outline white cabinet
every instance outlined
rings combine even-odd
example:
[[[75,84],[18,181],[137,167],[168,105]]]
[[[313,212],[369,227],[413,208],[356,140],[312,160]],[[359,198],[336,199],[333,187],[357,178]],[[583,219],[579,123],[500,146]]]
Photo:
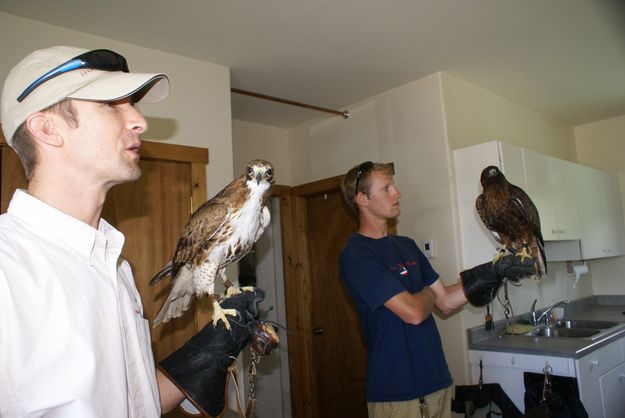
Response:
[[[612,418],[610,417],[619,418],[625,416],[625,364],[621,364],[600,377],[600,385],[602,397],[603,409],[605,417]]]
[[[490,165],[498,166],[505,175],[508,181],[520,187],[525,189],[525,175],[522,152],[522,148],[498,141],[489,142],[457,150],[454,153],[459,214],[463,268],[469,268],[493,259],[497,253],[499,246],[490,233],[483,225],[475,208],[475,200],[482,190],[480,183],[480,176],[483,169]]]
[[[600,348],[576,361],[576,371],[580,393],[580,397],[590,417],[621,418],[625,416],[625,405],[619,400],[624,397],[625,392],[621,390],[625,385],[620,385],[621,394],[615,398],[613,392],[613,382],[620,377],[619,371],[624,365],[622,346],[620,339]]]
[[[546,244],[547,261],[587,259],[625,255],[625,226],[617,177],[604,172],[498,141],[492,141],[454,151],[456,184],[463,268],[469,268],[493,259],[499,246],[483,225],[475,209],[475,200],[481,192],[480,177],[481,171],[489,165],[498,166],[510,182],[524,189],[536,205],[540,215],[542,233]],[[578,251],[581,246],[581,257]]]
[[[542,236],[544,240],[573,240],[580,239],[578,207],[578,192],[575,175],[576,171],[576,164],[532,151],[523,149],[527,186],[525,190],[536,206],[540,215]]]
[[[587,259],[617,256],[625,254],[625,232],[620,195],[617,178],[607,173],[588,167],[577,165],[576,177],[578,186],[582,192],[578,200],[580,220],[581,250],[583,259]]]
[[[520,410],[524,412],[524,389],[523,372],[543,373],[543,369],[547,364],[551,367],[553,375],[571,377],[576,377],[580,394],[580,398],[589,416],[595,418],[620,418],[625,417],[625,337],[604,346],[577,360],[570,358],[474,350],[469,350],[469,360],[471,367],[471,379],[473,384],[478,383],[480,370],[478,362],[482,361],[484,383],[499,383],[513,402]]]

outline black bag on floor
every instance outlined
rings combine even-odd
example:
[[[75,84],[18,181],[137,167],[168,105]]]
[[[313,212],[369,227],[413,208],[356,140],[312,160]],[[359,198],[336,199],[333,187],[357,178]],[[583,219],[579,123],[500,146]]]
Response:
[[[489,384],[455,386],[455,394],[452,400],[452,411],[458,413],[463,413],[467,416],[472,416],[474,412],[478,409],[491,406],[487,416],[494,415],[500,415],[504,418],[520,418],[522,413],[511,400],[500,385],[501,384],[495,383]],[[493,403],[499,408],[499,413],[492,410]]]
[[[579,397],[579,392],[576,379],[571,377],[554,376],[547,372],[545,374],[525,372],[524,377],[525,392],[524,401],[526,411],[524,417],[529,418],[541,418],[545,417],[554,418],[588,418],[588,415]]]
[[[492,414],[508,418],[517,418],[521,417],[521,413],[502,388],[499,383],[483,384],[483,365],[481,359],[479,365],[480,369],[479,383],[476,385],[460,385],[455,387],[455,392],[451,407],[452,411],[458,413],[464,413],[466,417],[470,417],[479,409],[489,406],[489,410],[485,417],[489,418]],[[496,412],[492,410],[493,404],[497,406],[500,412]]]

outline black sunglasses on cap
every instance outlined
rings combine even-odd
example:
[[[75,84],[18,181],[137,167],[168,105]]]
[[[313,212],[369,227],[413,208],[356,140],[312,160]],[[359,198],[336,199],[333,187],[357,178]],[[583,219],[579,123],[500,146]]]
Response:
[[[358,166],[356,177],[355,194],[359,193],[358,192],[358,189],[360,178],[373,167],[374,163],[371,161],[367,161],[362,163]],[[394,167],[394,163],[389,163],[391,167],[392,173],[394,176],[395,172]]]
[[[122,55],[118,54],[113,51],[105,49],[99,49],[86,52],[77,56],[54,68],[38,78],[34,81],[18,96],[17,101],[21,102],[34,90],[42,84],[51,79],[67,72],[79,69],[92,69],[106,71],[118,71],[129,72],[127,61]]]

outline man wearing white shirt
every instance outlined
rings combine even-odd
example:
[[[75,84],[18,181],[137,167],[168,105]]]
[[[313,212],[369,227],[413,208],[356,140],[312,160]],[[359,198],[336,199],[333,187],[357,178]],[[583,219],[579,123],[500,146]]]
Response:
[[[147,130],[147,122],[134,105],[138,102],[160,101],[169,93],[169,80],[165,74],[142,74],[129,72],[125,58],[110,50],[87,50],[70,47],[53,47],[33,52],[14,67],[5,81],[1,101],[2,128],[8,143],[17,151],[29,181],[27,190],[16,190],[6,213],[0,217],[0,417],[155,417],[174,408],[186,397],[201,410],[208,406],[200,399],[192,399],[185,390],[186,382],[176,381],[156,369],[151,349],[148,325],[129,264],[120,258],[125,236],[100,217],[107,193],[115,185],[138,179],[141,174],[139,164],[140,135]],[[207,348],[193,345],[186,348],[184,360],[176,359],[176,368],[189,368],[186,362]],[[245,308],[250,300],[239,299],[236,308]],[[236,349],[248,337],[241,334]]]

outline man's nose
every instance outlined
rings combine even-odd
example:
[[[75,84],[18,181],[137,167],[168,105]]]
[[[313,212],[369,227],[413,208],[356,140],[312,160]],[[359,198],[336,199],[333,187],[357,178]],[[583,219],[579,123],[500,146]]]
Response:
[[[139,134],[143,133],[148,130],[148,125],[146,119],[139,110],[135,107],[129,104],[124,106],[124,110],[126,113],[126,123],[129,130],[135,131]]]

